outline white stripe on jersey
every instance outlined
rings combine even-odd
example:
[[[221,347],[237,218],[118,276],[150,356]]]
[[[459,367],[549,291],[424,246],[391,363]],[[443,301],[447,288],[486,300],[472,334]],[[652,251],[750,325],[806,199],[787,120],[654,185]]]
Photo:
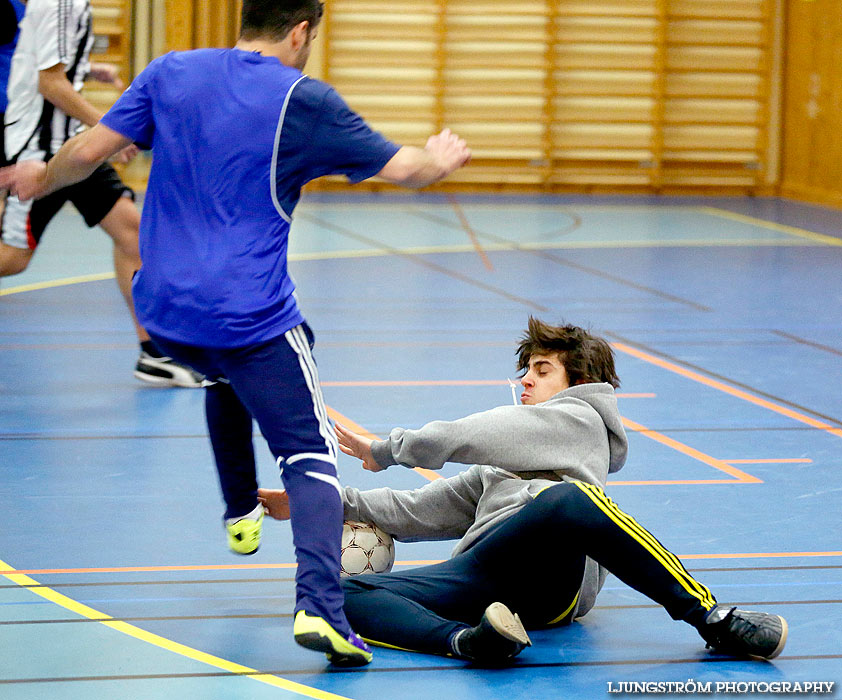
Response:
[[[280,139],[283,125],[288,105],[292,92],[297,85],[306,77],[302,76],[290,87],[285,97],[275,134],[274,144],[270,170],[270,189],[272,201],[275,208],[279,214],[286,222],[291,223],[292,219],[291,214],[287,214],[282,208],[278,199],[277,188],[277,161]]]

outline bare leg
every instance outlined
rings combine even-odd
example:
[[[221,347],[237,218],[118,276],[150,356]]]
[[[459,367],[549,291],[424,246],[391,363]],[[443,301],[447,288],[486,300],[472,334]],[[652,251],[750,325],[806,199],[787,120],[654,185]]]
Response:
[[[17,274],[24,271],[27,267],[32,257],[34,251],[24,248],[17,248],[0,242],[0,277],[9,276]]]
[[[133,273],[140,268],[141,264],[138,247],[138,234],[140,219],[140,215],[135,205],[129,198],[121,197],[99,224],[112,239],[114,244],[113,252],[116,280],[130,312],[139,341],[143,342],[149,340],[149,336],[139,324],[136,318],[131,293],[131,284]]]

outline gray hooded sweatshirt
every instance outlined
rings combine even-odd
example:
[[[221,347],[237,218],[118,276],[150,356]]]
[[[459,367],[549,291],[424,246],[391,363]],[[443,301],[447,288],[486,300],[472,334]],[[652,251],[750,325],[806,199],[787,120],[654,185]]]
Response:
[[[345,519],[373,523],[401,542],[460,539],[451,556],[464,552],[495,526],[532,501],[539,493],[560,480],[580,480],[604,488],[608,474],[618,471],[625,463],[628,445],[613,387],[605,382],[572,386],[538,405],[502,406],[454,421],[434,421],[417,430],[393,429],[386,440],[372,443],[373,458],[382,466],[399,465],[439,470],[446,462],[474,465],[453,478],[436,480],[416,490],[401,491],[385,488],[361,491],[352,487],[344,487]],[[574,617],[582,616],[592,608],[607,571],[588,558]]]

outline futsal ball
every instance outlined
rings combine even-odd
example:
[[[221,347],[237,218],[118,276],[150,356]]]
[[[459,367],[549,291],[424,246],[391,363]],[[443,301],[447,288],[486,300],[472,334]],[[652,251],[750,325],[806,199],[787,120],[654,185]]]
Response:
[[[394,543],[391,536],[372,524],[350,521],[345,521],[343,529],[341,548],[341,565],[340,576],[345,577],[363,574],[390,572],[394,563],[395,555]]]

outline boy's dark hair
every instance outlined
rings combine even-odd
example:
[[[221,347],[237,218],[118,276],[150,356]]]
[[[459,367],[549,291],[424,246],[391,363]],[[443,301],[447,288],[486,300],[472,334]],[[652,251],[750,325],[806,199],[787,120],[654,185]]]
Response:
[[[323,13],[323,4],[318,0],[243,0],[240,37],[249,40],[265,37],[277,41],[282,41],[293,27],[304,21],[309,22],[309,34],[319,23]]]
[[[616,388],[621,384],[615,370],[613,350],[606,341],[577,326],[570,325],[552,326],[530,316],[527,329],[517,348],[518,360],[518,370],[523,371],[528,370],[530,358],[534,355],[544,355],[557,354],[567,373],[570,385],[605,382]]]

